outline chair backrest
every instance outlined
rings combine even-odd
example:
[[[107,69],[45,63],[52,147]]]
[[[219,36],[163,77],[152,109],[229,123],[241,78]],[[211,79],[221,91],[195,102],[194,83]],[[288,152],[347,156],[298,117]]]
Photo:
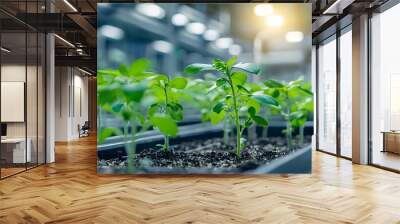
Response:
[[[89,121],[85,121],[84,125],[81,127],[84,128],[89,129],[90,128],[90,124]]]

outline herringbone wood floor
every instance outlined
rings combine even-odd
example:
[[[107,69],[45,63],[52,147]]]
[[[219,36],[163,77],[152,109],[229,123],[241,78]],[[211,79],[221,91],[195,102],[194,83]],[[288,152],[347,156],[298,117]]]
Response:
[[[94,138],[87,138],[80,141],[57,145],[57,163],[40,167],[10,178],[0,181],[0,223],[165,223],[335,223],[400,223],[400,175],[371,167],[354,165],[348,161],[318,152],[313,153],[313,175],[265,176],[226,176],[222,177],[202,176],[98,176],[96,172],[96,143]]]

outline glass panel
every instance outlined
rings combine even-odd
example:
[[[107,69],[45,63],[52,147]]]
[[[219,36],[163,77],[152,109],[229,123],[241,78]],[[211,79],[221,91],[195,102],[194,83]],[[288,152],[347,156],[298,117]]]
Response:
[[[27,139],[28,145],[27,149],[31,151],[30,156],[31,157],[27,164],[28,168],[33,167],[37,165],[38,155],[38,143],[37,143],[38,121],[37,117],[38,113],[37,106],[38,90],[37,86],[38,66],[37,68],[38,60],[38,48],[37,50],[38,42],[38,37],[36,32],[30,32],[26,34],[28,39],[27,44],[28,51],[27,74],[27,93],[26,97],[27,109]]]
[[[8,176],[25,170],[26,162],[31,160],[31,151],[26,149],[26,127],[25,110],[26,72],[26,32],[3,32],[1,38],[2,48],[7,50],[1,50],[1,109],[2,135],[1,146],[2,168],[2,177]]]
[[[320,150],[322,150],[333,153],[336,153],[336,41],[335,39],[323,45],[320,45],[318,49],[318,65],[319,63],[318,72],[319,77],[318,82],[318,102],[319,112],[318,129],[318,146]]]
[[[397,5],[392,8],[380,14],[378,14],[372,18],[372,67],[372,75],[371,86],[372,90],[371,109],[372,107],[371,115],[372,125],[371,129],[372,137],[372,163],[393,169],[400,170],[400,102],[398,98],[400,95],[400,64],[398,58],[398,52],[400,52],[400,31],[392,28],[398,26],[398,21],[400,21],[400,5]]]
[[[341,148],[341,155],[351,158],[352,156],[352,32],[350,31],[343,34],[340,38],[340,96],[340,109],[341,131]]]
[[[38,164],[42,164],[45,163],[45,61],[46,57],[45,50],[45,34],[39,34],[38,56],[39,60],[38,67],[38,106],[38,160]]]

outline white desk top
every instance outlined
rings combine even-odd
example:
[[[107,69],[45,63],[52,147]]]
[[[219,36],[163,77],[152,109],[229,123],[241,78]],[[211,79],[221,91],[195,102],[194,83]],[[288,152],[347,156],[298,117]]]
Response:
[[[15,143],[13,144],[17,143],[20,143],[25,141],[25,138],[5,138],[3,139],[2,137],[1,142],[2,143]],[[29,141],[30,139],[28,138],[27,140]]]

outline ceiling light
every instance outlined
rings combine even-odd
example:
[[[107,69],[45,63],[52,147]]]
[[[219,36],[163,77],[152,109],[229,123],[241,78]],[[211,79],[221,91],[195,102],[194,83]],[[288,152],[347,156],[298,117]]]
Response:
[[[166,53],[164,54],[170,53],[173,49],[173,45],[169,42],[161,40],[157,40],[159,41],[154,41],[152,44],[152,46],[154,49],[155,50],[162,53]]]
[[[156,4],[152,3],[139,3],[136,8],[137,11],[142,14],[146,16],[154,18],[161,19],[165,17],[165,10]]]
[[[91,76],[93,74],[85,70],[78,67],[78,71],[79,70],[84,73]]]
[[[301,42],[303,40],[304,36],[302,32],[298,31],[290,31],[292,32],[287,32],[285,36],[286,40],[289,42]]]
[[[229,48],[229,53],[232,55],[239,55],[241,53],[242,49],[240,45],[234,44],[235,45],[231,45]]]
[[[1,51],[3,51],[7,53],[10,53],[12,51],[4,47],[1,47],[1,49],[0,47]]]
[[[203,35],[204,39],[208,41],[216,41],[214,40],[218,39],[219,35],[218,31],[217,31],[213,29],[210,29],[206,31]]]
[[[260,16],[265,16],[269,15],[273,13],[273,9],[272,5],[268,4],[259,4],[254,7],[254,11],[255,15]]]
[[[122,29],[115,26],[109,25],[102,25],[100,29],[101,34],[106,37],[109,38],[113,39],[118,40],[122,39],[124,36],[124,31]]]
[[[69,46],[73,48],[75,48],[75,45],[74,45],[70,42],[60,36],[56,34],[53,35],[58,38],[60,40]]]
[[[267,25],[275,27],[279,27],[283,25],[284,21],[283,17],[278,15],[271,15],[266,17],[265,22]]]
[[[74,12],[78,12],[78,10],[67,0],[63,0],[65,4],[67,4]]]
[[[340,14],[342,10],[339,8],[345,8],[353,2],[351,1],[349,1],[337,0],[332,4],[325,10],[324,10],[322,14]],[[341,4],[342,3],[344,4]]]
[[[187,24],[186,29],[189,32],[193,34],[194,34],[198,35],[203,34],[206,29],[205,25],[201,23],[197,22],[195,22]]]
[[[179,13],[174,15],[173,16],[171,19],[172,24],[176,26],[183,26],[187,24],[188,22],[188,18],[183,14]]]
[[[222,37],[224,38],[220,38],[216,40],[216,46],[221,49],[225,49],[229,48],[229,47],[233,42],[232,38],[226,37]]]

